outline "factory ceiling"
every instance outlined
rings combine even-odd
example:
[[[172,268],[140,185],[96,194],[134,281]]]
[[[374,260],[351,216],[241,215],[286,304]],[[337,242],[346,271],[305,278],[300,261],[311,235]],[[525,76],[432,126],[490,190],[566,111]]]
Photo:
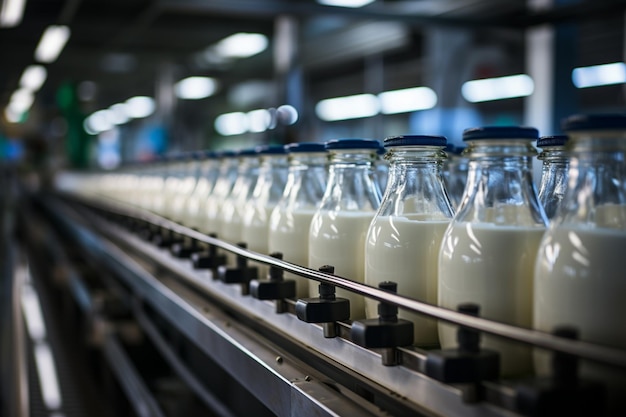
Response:
[[[203,58],[202,52],[210,45],[236,32],[253,32],[267,35],[272,45],[278,15],[294,16],[299,23],[299,61],[312,72],[324,77],[333,72],[340,72],[336,64],[375,48],[399,49],[408,42],[415,42],[425,28],[436,27],[467,28],[476,31],[491,30],[522,35],[524,28],[547,22],[564,22],[574,20],[601,22],[619,15],[623,19],[626,1],[588,0],[541,11],[529,11],[526,0],[425,0],[405,1],[379,0],[367,6],[355,9],[322,5],[313,0],[27,0],[23,19],[16,27],[0,28],[0,107],[4,107],[17,87],[24,68],[35,63],[33,52],[44,30],[50,25],[67,25],[71,30],[71,37],[58,59],[46,65],[48,77],[36,99],[36,106],[53,108],[59,86],[65,82],[92,81],[97,88],[91,104],[94,109],[109,105],[134,95],[153,95],[158,74],[169,67],[174,78],[181,78],[190,75],[209,75],[220,79],[224,90],[238,82],[252,78],[272,78],[274,71],[272,48],[252,58],[229,64],[211,62]],[[378,32],[373,24],[386,24],[389,30]],[[590,53],[609,46],[596,43]]]

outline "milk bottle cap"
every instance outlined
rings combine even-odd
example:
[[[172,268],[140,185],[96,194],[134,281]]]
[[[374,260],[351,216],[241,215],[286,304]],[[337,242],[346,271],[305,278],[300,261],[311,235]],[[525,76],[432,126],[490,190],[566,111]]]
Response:
[[[326,152],[326,147],[324,143],[316,142],[303,142],[299,143],[291,143],[284,146],[285,150],[289,153],[303,153],[318,152],[322,153]]]
[[[237,152],[233,150],[219,150],[214,152],[217,158],[224,158],[233,157],[237,155]]]
[[[539,136],[538,129],[530,127],[506,126],[485,126],[483,127],[467,128],[463,133],[463,141],[491,139],[510,139],[537,140]]]
[[[562,129],[567,132],[572,131],[599,130],[605,130],[626,129],[626,114],[580,114],[569,116],[562,121]]]
[[[399,146],[442,146],[446,146],[448,140],[443,136],[419,135],[405,135],[401,136],[397,136],[386,138],[384,141],[384,147]]]
[[[347,139],[336,139],[326,142],[325,146],[327,150],[355,149],[370,149],[377,150],[380,146],[380,142],[376,140],[370,139],[345,138]]]
[[[285,154],[286,152],[284,145],[262,145],[256,148],[258,154],[263,155],[276,155]]]
[[[544,148],[542,147],[559,146],[564,146],[568,139],[568,136],[564,135],[551,135],[547,136],[541,136],[537,142],[537,147]]]
[[[258,150],[255,148],[244,148],[246,149],[241,149],[236,152],[237,156],[244,157],[256,156],[258,154]]]

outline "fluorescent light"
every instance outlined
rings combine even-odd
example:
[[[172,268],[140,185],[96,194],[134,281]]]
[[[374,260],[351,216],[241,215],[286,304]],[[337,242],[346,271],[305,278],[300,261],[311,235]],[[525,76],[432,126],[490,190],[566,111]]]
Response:
[[[128,122],[130,118],[127,114],[126,105],[122,103],[118,103],[109,107],[109,119],[112,123],[116,125],[120,125]]]
[[[381,107],[381,112],[385,114],[392,114],[409,112],[429,109],[433,108],[437,103],[437,95],[433,90],[427,87],[418,87],[384,92],[378,95]]]
[[[55,410],[61,407],[62,402],[56,368],[51,350],[47,343],[43,343],[35,346],[34,351],[35,362],[40,384],[43,401],[49,410]]]
[[[341,7],[358,8],[374,2],[376,0],[317,0],[318,3],[325,5]]]
[[[35,51],[35,59],[40,62],[50,63],[56,60],[63,49],[70,36],[70,30],[68,26],[55,25],[47,27]]]
[[[23,15],[26,0],[4,0],[4,1],[0,10],[0,27],[12,27],[16,26],[21,22]]]
[[[4,114],[6,119],[9,123],[19,123],[22,119],[22,117],[23,113],[17,111],[10,106],[6,106]]]
[[[334,121],[368,117],[378,114],[380,107],[378,99],[375,95],[369,94],[361,94],[357,95],[325,99],[317,103],[315,110],[318,117],[325,121]]]
[[[268,44],[268,40],[265,35],[257,33],[236,33],[220,41],[211,49],[222,57],[229,58],[246,58],[258,54],[267,48]]]
[[[475,80],[465,82],[462,87],[462,94],[465,99],[470,102],[480,102],[528,96],[531,95],[534,89],[534,84],[532,78],[525,74],[516,75],[494,78]]]
[[[151,115],[155,110],[156,106],[153,98],[145,96],[137,96],[129,99],[125,102],[125,106],[126,114],[131,118],[143,118]]]
[[[24,88],[20,88],[13,93],[10,99],[9,106],[17,112],[22,113],[27,111],[32,105],[34,101],[34,97],[33,92],[29,90]]]
[[[626,83],[626,65],[623,61],[614,63],[599,65],[575,68],[572,73],[572,81],[577,88],[586,88],[590,87],[608,85]]]
[[[28,89],[34,92],[35,91],[39,90],[45,81],[47,76],[47,72],[45,67],[41,65],[29,65],[24,71],[20,79],[20,86],[24,88]]]
[[[251,132],[263,132],[267,130],[270,126],[272,119],[270,112],[266,109],[257,109],[259,110],[254,110],[247,113],[248,129]]]
[[[215,119],[214,125],[217,132],[224,136],[238,135],[242,134],[248,131],[248,117],[246,113],[240,112],[234,112],[232,113],[222,114]]]
[[[88,117],[85,121],[84,127],[85,126],[88,133],[95,132],[92,134],[95,134],[112,129],[115,124],[111,121],[114,117],[109,110],[101,110],[95,112]]]
[[[213,78],[196,76],[194,77],[189,77],[179,81],[175,86],[175,91],[178,98],[185,99],[202,99],[210,96],[215,93],[217,86],[216,82]]]

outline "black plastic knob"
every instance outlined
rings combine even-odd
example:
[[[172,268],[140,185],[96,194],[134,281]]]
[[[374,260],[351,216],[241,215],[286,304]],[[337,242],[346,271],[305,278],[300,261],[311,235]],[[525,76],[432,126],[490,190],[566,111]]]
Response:
[[[514,386],[515,392],[515,406],[514,411],[528,416],[539,417],[546,417],[560,415],[579,417],[595,415],[599,416],[606,415],[607,403],[607,393],[604,385],[596,381],[579,379],[578,374],[578,359],[572,355],[560,352],[554,352],[552,358],[552,377],[534,378],[520,381]],[[562,326],[554,329],[554,335],[573,340],[578,339],[578,330],[569,326]],[[622,415],[610,413],[608,415]]]
[[[428,352],[426,360],[426,374],[435,379],[447,383],[477,383],[483,380],[494,380],[499,377],[500,367],[500,356],[498,352],[487,349],[480,349],[480,335],[478,331],[460,326],[457,333],[458,348],[452,349],[433,350]],[[479,305],[466,303],[458,306],[459,312],[478,317],[479,311]]]
[[[253,297],[262,300],[277,300],[294,297],[296,292],[296,284],[294,280],[284,280],[284,271],[280,268],[274,266],[270,266],[267,279],[263,281],[257,280],[250,281],[250,292]],[[282,259],[283,257],[282,253],[278,252],[275,252],[269,255],[278,259]]]
[[[219,254],[216,246],[210,245],[208,250],[200,252],[192,253],[190,257],[192,261],[193,267],[197,269],[210,269],[217,270],[218,267],[227,263],[227,259],[225,255]],[[217,234],[213,233],[210,233],[209,236],[217,239]],[[215,279],[218,276],[214,275]]]
[[[351,337],[353,342],[361,346],[369,348],[393,348],[412,344],[413,340],[413,330],[414,326],[412,321],[397,318],[398,308],[395,304],[380,302],[378,308],[379,318],[375,319],[366,319],[353,322],[351,329]],[[396,293],[398,285],[394,282],[383,282],[379,284],[379,288],[392,293]]]
[[[258,278],[258,268],[254,266],[248,266],[247,259],[245,256],[238,255],[236,263],[237,264],[234,268],[223,265],[219,266],[217,270],[217,279],[227,284],[242,284],[242,294],[246,295],[249,294],[249,283],[253,280]],[[247,248],[247,243],[241,242],[236,245],[243,249]]]
[[[310,323],[333,323],[337,321],[348,320],[350,316],[350,303],[348,299],[335,297],[335,286],[324,283],[320,283],[319,288],[319,298],[309,298],[299,299],[296,304],[296,316],[301,320]],[[322,272],[325,272],[330,274],[334,273],[334,267],[326,265],[318,269]],[[325,337],[335,337],[336,333],[330,329],[325,329]]]

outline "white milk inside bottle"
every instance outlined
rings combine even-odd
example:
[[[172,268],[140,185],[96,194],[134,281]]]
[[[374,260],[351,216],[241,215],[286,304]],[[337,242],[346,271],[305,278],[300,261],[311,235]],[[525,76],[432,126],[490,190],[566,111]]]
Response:
[[[383,216],[375,219],[371,226],[371,232],[366,243],[366,267],[365,271],[366,283],[370,284],[369,280],[386,281],[393,280],[398,283],[398,293],[433,305],[437,304],[437,294],[438,258],[441,241],[450,219],[437,221],[420,219],[410,216],[406,218]],[[418,345],[433,346],[438,344],[437,321],[426,316],[399,309],[398,317],[412,321],[415,329],[414,343]],[[371,318],[378,317],[378,301],[366,299],[367,317]],[[382,240],[381,236],[396,236],[399,241]]]
[[[327,152],[323,143],[300,142],[286,145],[285,148],[289,155],[289,169],[286,186],[282,197],[271,214],[270,219],[268,241],[268,249],[270,253],[279,252],[283,254],[283,260],[302,266],[308,266],[308,237],[312,218],[323,196],[327,180]],[[285,271],[284,278],[296,280],[296,298],[305,298],[309,296],[309,283],[307,279]]]
[[[459,209],[444,235],[439,256],[439,305],[456,311],[458,304],[470,302],[479,305],[481,317],[530,329],[532,320],[533,286],[533,267],[539,244],[548,221],[538,199],[532,178],[531,162],[537,152],[531,143],[539,137],[536,129],[521,127],[485,127],[464,130],[463,138],[468,144],[468,182]],[[502,376],[507,377],[526,375],[532,372],[532,352],[530,346],[484,334],[482,338],[482,347],[499,351]],[[439,323],[440,342],[444,348],[456,347],[456,326]]]
[[[365,239],[368,228],[375,212],[318,212],[312,218],[310,231],[308,264],[311,269],[318,269],[325,264],[334,266],[334,274],[346,278],[356,281],[364,282],[364,257]],[[351,320],[365,318],[365,309],[363,297],[337,287],[336,292],[337,297],[350,299]],[[315,297],[318,293],[318,281],[309,280],[309,294]]]
[[[242,229],[243,213],[246,202],[250,199],[258,176],[259,160],[255,149],[243,150],[239,154],[240,167],[239,165],[238,176],[229,195],[224,200],[220,210],[219,221],[219,231],[218,236],[222,239],[232,244],[239,244],[242,240]],[[231,252],[226,252],[228,265],[232,266],[236,265],[236,255]]]
[[[536,253],[545,229],[462,222],[454,224],[445,237],[442,244],[439,277],[440,292],[439,297],[441,305],[450,308],[469,301],[480,304],[480,316],[502,322],[530,328],[532,323],[533,269]],[[501,367],[507,375],[520,375],[530,371],[532,356],[531,350],[525,345],[490,336],[484,334],[482,346],[502,352]],[[440,323],[440,334],[443,346],[456,346],[456,327]]]
[[[335,275],[359,282],[364,282],[364,261],[365,237],[370,223],[380,203],[380,190],[373,174],[373,162],[380,145],[377,140],[357,139],[340,139],[327,142],[326,147],[330,154],[329,177],[324,196],[312,219],[309,234],[309,243],[308,266],[312,269],[318,269],[324,265],[333,265]],[[365,318],[364,300],[362,296],[337,288],[337,297],[350,299],[351,320]],[[315,297],[318,293],[318,282],[309,281],[309,295]]]
[[[248,249],[264,254],[269,254],[268,243],[269,221],[272,211],[277,204],[284,191],[287,179],[288,166],[285,147],[281,145],[268,145],[259,148],[258,152],[261,162],[258,175],[258,179],[256,183],[250,199],[246,204],[243,210],[241,240],[246,243]],[[259,278],[264,279],[270,270],[268,265],[256,262],[250,264],[257,267]]]
[[[597,114],[593,115],[574,115],[564,120],[563,129],[570,138],[565,148],[570,156],[569,183],[561,207],[541,243],[535,267],[534,328],[551,333],[555,327],[565,325],[577,328],[580,340],[619,349],[626,350],[626,333],[624,329],[626,282],[623,275],[626,268],[626,168],[626,119],[624,115]],[[583,361],[580,364],[580,376],[604,383],[608,390],[608,416],[626,416],[626,372],[618,367]],[[536,349],[535,366],[538,375],[548,375],[550,371],[547,351]]]
[[[365,283],[375,287],[384,281],[397,282],[397,293],[435,306],[437,302],[438,257],[442,237],[453,215],[453,209],[446,193],[441,171],[442,163],[446,156],[443,150],[447,141],[443,136],[406,135],[387,138],[384,142],[389,162],[389,178],[382,202],[368,230],[365,249]],[[414,344],[422,346],[438,346],[437,322],[429,317],[399,309],[398,317],[414,322]],[[378,318],[378,301],[366,298],[366,317]]]

